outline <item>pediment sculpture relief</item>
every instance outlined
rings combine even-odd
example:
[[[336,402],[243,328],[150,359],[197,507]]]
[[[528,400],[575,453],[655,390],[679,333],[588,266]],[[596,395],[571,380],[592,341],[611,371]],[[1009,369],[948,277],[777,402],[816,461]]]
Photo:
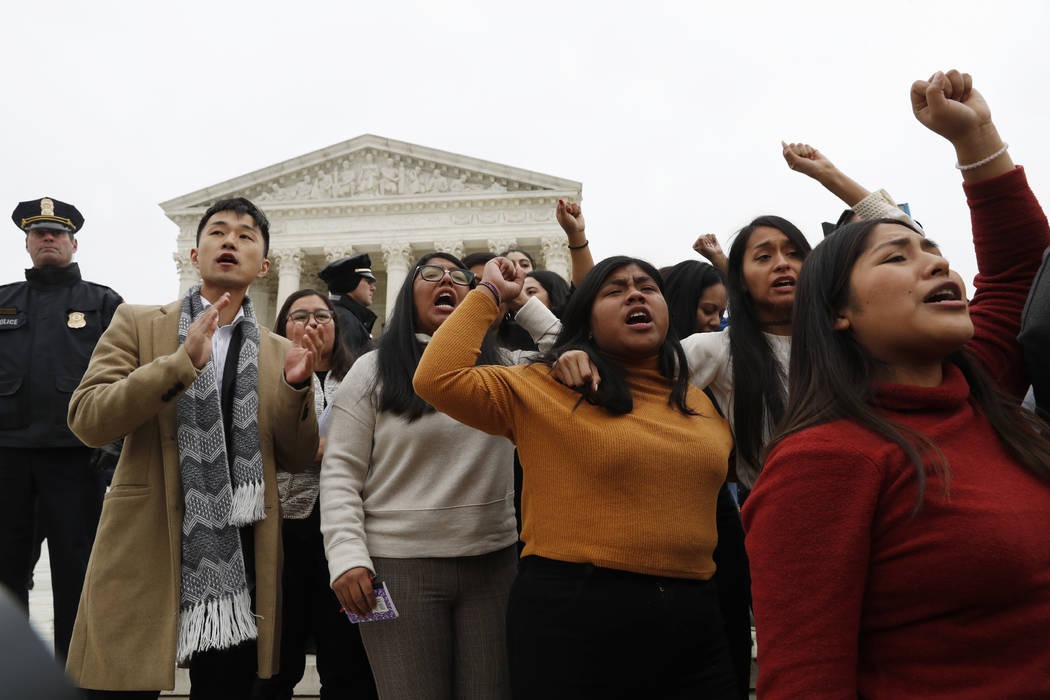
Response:
[[[536,186],[465,170],[452,166],[366,150],[341,159],[329,161],[249,190],[248,197],[260,201],[289,201],[342,199],[360,197],[384,197],[422,195],[464,192],[501,192],[543,189]]]

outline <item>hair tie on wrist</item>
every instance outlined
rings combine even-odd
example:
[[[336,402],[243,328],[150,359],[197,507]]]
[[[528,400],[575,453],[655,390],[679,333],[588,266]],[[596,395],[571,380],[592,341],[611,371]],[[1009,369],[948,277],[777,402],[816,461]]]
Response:
[[[492,283],[485,280],[482,280],[478,282],[479,286],[484,286],[491,291],[495,299],[497,306],[499,306],[502,304],[501,295],[498,289]]]
[[[589,245],[589,240],[585,240],[582,244],[574,246],[572,245],[568,245],[569,250],[579,250],[584,248]]]
[[[961,171],[965,171],[975,169],[991,162],[1007,152],[1009,144],[1005,142],[1002,148],[991,155],[974,163],[963,165],[957,162],[954,166]]]

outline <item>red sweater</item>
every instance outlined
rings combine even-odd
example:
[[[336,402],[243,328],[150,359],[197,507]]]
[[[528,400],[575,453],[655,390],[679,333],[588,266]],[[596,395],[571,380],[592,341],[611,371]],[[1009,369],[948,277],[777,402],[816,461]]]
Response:
[[[890,384],[879,386],[876,403],[890,420],[921,431],[941,448],[950,466],[950,497],[935,469],[928,469],[926,496],[919,514],[911,516],[917,497],[915,469],[899,447],[848,421],[838,421],[796,433],[775,446],[744,509],[758,639],[760,698],[977,699],[1050,698],[1050,485],[1031,476],[1006,450],[970,397],[969,385],[955,365],[946,365],[943,383],[934,389]],[[968,346],[1004,390],[1023,392],[1022,364],[1016,339],[1022,307],[1050,230],[1020,168],[992,180],[964,186],[972,214],[979,271],[971,308],[976,334]]]

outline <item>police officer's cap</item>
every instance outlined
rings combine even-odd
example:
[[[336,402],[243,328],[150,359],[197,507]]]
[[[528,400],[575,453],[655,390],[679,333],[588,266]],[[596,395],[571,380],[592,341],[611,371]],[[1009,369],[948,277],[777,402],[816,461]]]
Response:
[[[83,226],[84,218],[75,206],[50,197],[44,197],[40,199],[20,202],[12,213],[12,219],[17,227],[26,232],[36,229],[44,228],[74,233],[78,232]]]
[[[355,289],[363,277],[374,282],[376,279],[371,270],[371,262],[368,253],[362,253],[357,255],[339,259],[329,264],[319,271],[318,275],[328,286],[330,292],[338,294],[349,292]]]

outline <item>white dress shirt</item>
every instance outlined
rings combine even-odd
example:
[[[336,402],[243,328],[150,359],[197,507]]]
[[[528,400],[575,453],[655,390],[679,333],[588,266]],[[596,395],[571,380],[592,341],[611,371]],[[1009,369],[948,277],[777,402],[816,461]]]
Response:
[[[221,390],[224,368],[227,354],[235,326],[245,317],[242,304],[238,309],[236,316],[229,325],[219,325],[212,336],[211,342],[212,346],[212,360],[216,370],[217,385]],[[201,295],[202,306],[206,310],[213,304]]]

